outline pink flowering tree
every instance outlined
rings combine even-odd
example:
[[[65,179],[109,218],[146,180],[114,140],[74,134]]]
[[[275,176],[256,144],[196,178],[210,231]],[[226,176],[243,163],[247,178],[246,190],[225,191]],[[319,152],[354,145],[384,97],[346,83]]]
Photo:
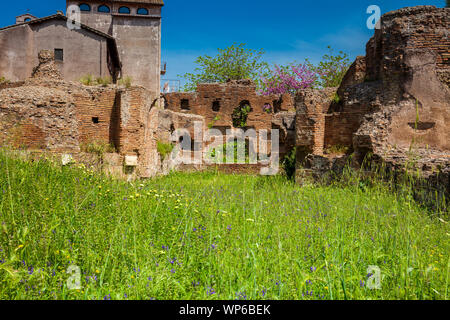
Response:
[[[260,93],[264,95],[281,94],[289,93],[293,94],[299,90],[306,89],[312,87],[317,80],[318,76],[308,65],[304,64],[295,65],[295,63],[287,66],[281,66],[275,65],[273,71],[272,69],[268,76],[261,76],[261,88]]]

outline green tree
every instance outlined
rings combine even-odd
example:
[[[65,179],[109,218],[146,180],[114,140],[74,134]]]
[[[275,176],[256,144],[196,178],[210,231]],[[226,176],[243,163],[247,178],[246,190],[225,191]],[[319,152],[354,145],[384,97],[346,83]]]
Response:
[[[312,71],[316,72],[318,76],[314,87],[338,87],[341,83],[351,64],[348,55],[341,50],[336,56],[333,50],[329,45],[328,47],[329,53],[324,55],[322,59],[316,67],[306,59],[306,63]]]
[[[446,0],[446,8],[450,8],[450,0]]]
[[[264,50],[254,50],[246,48],[244,44],[235,44],[225,49],[218,49],[218,54],[214,57],[206,55],[198,57],[195,62],[198,66],[193,73],[187,73],[182,77],[187,80],[184,91],[195,91],[199,83],[222,83],[231,80],[250,79],[259,83],[259,75],[268,68],[268,64],[261,59],[264,54]]]

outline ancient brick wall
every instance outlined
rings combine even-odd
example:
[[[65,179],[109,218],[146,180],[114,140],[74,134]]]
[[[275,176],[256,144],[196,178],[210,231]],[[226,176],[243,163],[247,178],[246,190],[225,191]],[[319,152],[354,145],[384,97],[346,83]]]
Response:
[[[382,79],[387,82],[392,81],[397,81],[398,78],[404,71],[405,66],[403,62],[405,51],[412,49],[427,49],[433,51],[436,55],[436,65],[439,73],[446,73],[450,72],[450,54],[449,52],[450,40],[448,33],[450,22],[450,8],[437,8],[433,6],[418,6],[397,10],[383,15],[381,22],[381,29],[375,31],[375,35],[367,45],[367,79],[373,80]]]
[[[112,88],[87,88],[74,93],[73,97],[76,108],[76,112],[79,123],[79,142],[86,144],[96,142],[117,145],[119,141],[117,136],[117,132],[119,128],[119,106],[116,100],[116,90]]]
[[[192,93],[173,93],[165,94],[165,109],[180,113],[191,114],[203,116],[207,127],[220,130],[224,136],[227,130],[236,128],[233,123],[233,113],[236,108],[247,105],[251,107],[244,129],[267,130],[269,138],[272,129],[276,129],[280,130],[281,139],[280,150],[282,156],[294,146],[294,129],[293,120],[295,116],[293,99],[290,94],[280,95],[272,95],[266,96],[258,94],[256,89],[256,85],[249,80],[239,80],[226,83],[219,83],[199,84],[196,92]],[[265,111],[264,106],[270,106],[268,112]]]
[[[299,158],[303,158],[310,153],[319,155],[323,154],[326,133],[325,128],[326,124],[325,120],[325,116],[330,106],[336,92],[336,88],[328,88],[324,90],[320,90],[308,89],[303,91],[299,91],[295,99],[296,109],[296,139],[297,153]]]
[[[256,86],[248,80],[243,80],[239,81],[233,81],[226,83],[222,83],[200,84],[196,93],[171,93],[165,95],[167,109],[177,112],[189,113],[204,116],[207,124],[213,123],[215,128],[223,126],[229,128],[233,127],[232,116],[234,109],[245,103],[249,105],[252,109],[248,116],[247,127],[251,128],[260,129],[270,128],[272,114],[281,111],[288,111],[293,109],[293,102],[290,95],[277,96],[275,95],[267,96],[259,95],[256,90]],[[267,104],[271,105],[273,111],[269,113],[265,112],[262,107]],[[219,120],[213,120],[219,118]]]
[[[420,170],[424,178],[439,190],[447,189],[446,194],[450,193],[448,183],[450,140],[449,124],[450,120],[449,60],[450,52],[449,32],[450,28],[450,9],[430,6],[420,6],[398,10],[385,14],[381,20],[381,28],[368,43],[366,57],[358,57],[344,78],[335,101],[331,102],[325,92],[303,92],[298,94],[296,99],[297,115],[297,125],[298,169],[296,175],[300,183],[306,176],[319,177],[340,172],[347,157],[328,154],[321,155],[321,149],[336,145],[340,145],[352,148],[353,153],[351,165],[358,168],[369,153],[373,162],[381,162],[387,167],[399,172],[414,158],[414,169]],[[429,177],[441,177],[436,179]]]

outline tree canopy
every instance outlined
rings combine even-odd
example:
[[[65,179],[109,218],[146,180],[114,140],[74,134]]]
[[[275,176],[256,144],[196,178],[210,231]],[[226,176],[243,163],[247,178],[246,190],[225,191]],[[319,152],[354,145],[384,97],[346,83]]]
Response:
[[[268,64],[262,60],[264,50],[253,50],[245,47],[246,45],[242,43],[240,44],[234,44],[227,48],[223,49],[218,49],[218,54],[215,56],[204,55],[197,58],[195,62],[198,66],[194,69],[194,73],[188,73],[183,76],[187,81],[184,87],[185,91],[195,91],[199,83],[206,83],[225,82],[229,80],[233,80],[250,79],[254,81],[259,81],[259,76],[264,70],[268,68]]]

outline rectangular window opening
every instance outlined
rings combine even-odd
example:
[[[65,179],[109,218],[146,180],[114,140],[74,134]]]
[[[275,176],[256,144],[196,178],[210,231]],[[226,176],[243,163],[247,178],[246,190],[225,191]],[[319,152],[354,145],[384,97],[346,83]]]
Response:
[[[54,49],[55,62],[56,61],[64,61],[64,54],[63,49]]]

